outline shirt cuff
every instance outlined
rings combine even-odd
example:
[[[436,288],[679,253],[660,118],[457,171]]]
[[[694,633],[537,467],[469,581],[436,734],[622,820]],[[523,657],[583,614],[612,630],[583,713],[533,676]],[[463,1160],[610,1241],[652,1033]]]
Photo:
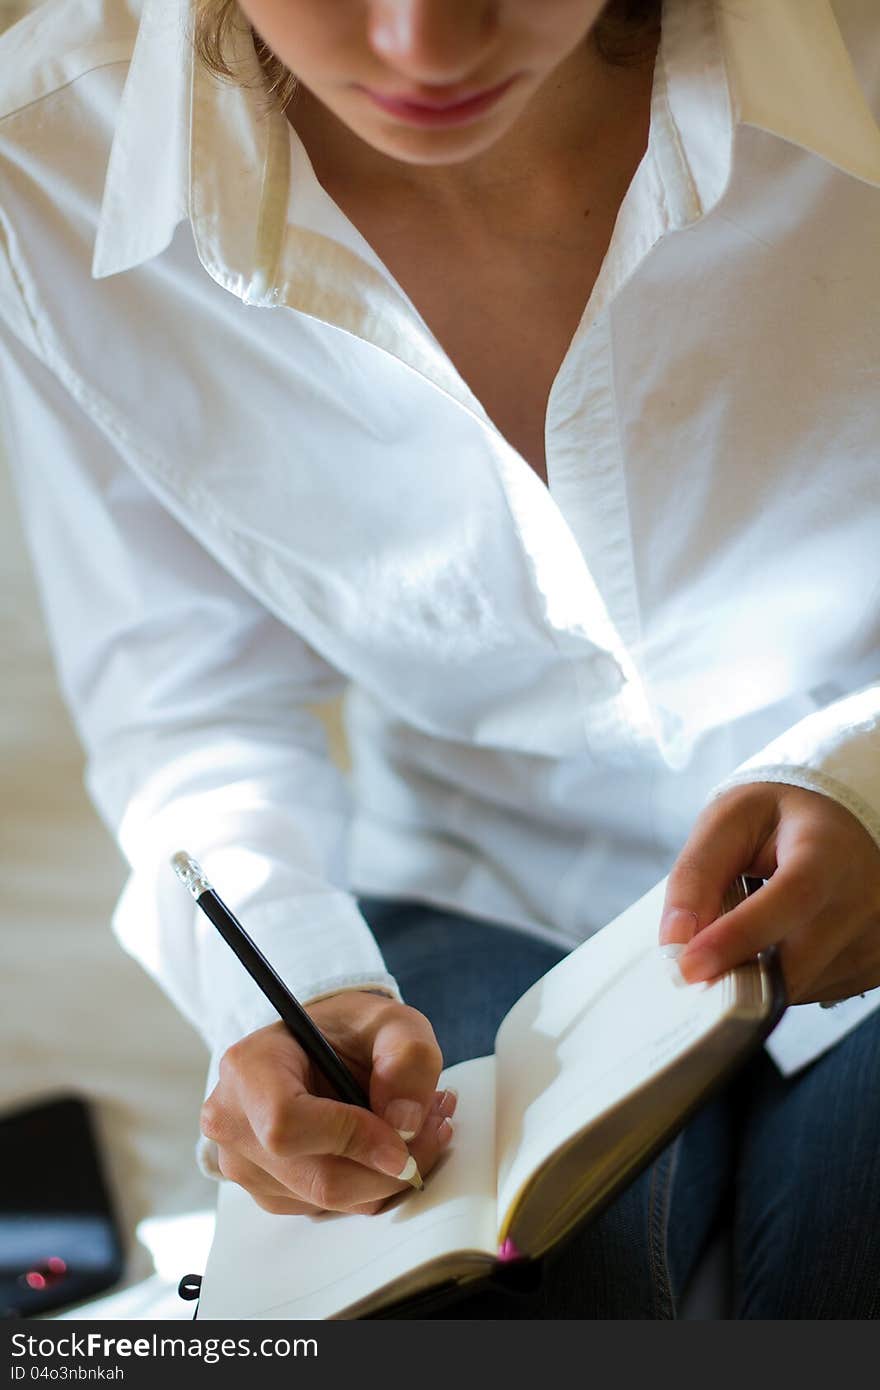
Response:
[[[712,790],[711,801],[737,785],[759,782],[785,783],[824,794],[851,811],[880,849],[880,685],[873,685],[804,718],[744,763]]]
[[[378,946],[353,897],[343,891],[328,890],[310,895],[259,901],[252,897],[247,903],[229,902],[254,942],[301,1004],[344,988],[380,987],[397,995],[397,987],[384,962]],[[246,1034],[278,1018],[275,1009],[206,916],[196,907],[196,930],[201,938],[198,955],[201,978],[200,994],[207,1010],[204,1025],[212,1051],[218,1042]]]

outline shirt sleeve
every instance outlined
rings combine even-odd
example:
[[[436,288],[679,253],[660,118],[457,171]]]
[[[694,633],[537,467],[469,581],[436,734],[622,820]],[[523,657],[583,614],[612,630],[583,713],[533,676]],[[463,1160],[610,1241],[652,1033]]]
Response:
[[[192,854],[295,994],[305,1002],[345,988],[370,988],[400,997],[355,899],[344,887],[342,852],[348,805],[348,787],[329,756],[323,724],[307,707],[339,693],[345,683],[335,670],[237,583],[163,507],[33,351],[24,313],[8,304],[0,251],[0,420],[61,688],[86,754],[86,785],[95,806],[128,861],[130,873],[113,917],[112,927],[123,947],[143,965],[205,1039],[212,1056],[205,1095],[213,1088],[222,1051],[244,1035],[277,1019],[277,1014],[175,876],[168,857],[181,848]],[[217,1177],[215,1145],[200,1137],[196,1154],[202,1170]]]
[[[846,808],[857,818],[880,849],[880,685],[880,681],[838,700],[802,719],[750,758],[713,789],[712,800],[732,787],[751,782],[773,782],[786,783],[825,794]]]

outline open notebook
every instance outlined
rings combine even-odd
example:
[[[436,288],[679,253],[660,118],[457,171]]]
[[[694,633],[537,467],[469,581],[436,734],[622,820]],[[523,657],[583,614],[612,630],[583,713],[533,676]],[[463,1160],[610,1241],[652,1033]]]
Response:
[[[684,985],[675,962],[663,957],[656,943],[665,884],[659,885],[547,973],[518,1000],[500,1025],[493,1054],[446,1069],[440,1083],[459,1090],[454,1140],[420,1192],[407,1190],[377,1215],[278,1216],[264,1212],[240,1186],[227,1182],[220,1189],[216,1231],[201,1289],[198,1319],[320,1319],[386,1313],[428,1290],[479,1280],[520,1260],[535,1260],[609,1202],[671,1137],[700,1103],[760,1044],[785,1008],[776,959],[759,959],[708,985]],[[741,882],[728,898],[728,908],[746,892]]]

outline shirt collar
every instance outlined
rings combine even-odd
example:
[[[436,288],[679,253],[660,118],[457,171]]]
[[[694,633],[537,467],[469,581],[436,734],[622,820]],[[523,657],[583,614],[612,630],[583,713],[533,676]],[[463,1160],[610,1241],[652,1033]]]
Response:
[[[96,280],[131,268],[165,251],[178,224],[189,215],[190,75],[186,26],[189,21],[189,0],[145,0],[118,113],[106,174],[91,273]]]
[[[829,0],[719,0],[716,7],[725,55],[735,121],[758,127],[815,153],[844,172],[880,188],[880,132],[857,77]]]
[[[215,279],[250,304],[279,303],[273,279],[281,252],[288,199],[290,132],[283,113],[261,114],[260,70],[246,26],[236,34],[232,59],[248,87],[216,82],[192,57],[191,0],[146,0],[119,111],[106,177],[92,267],[96,280],[130,269],[165,250],[181,220],[190,218],[200,259]],[[846,173],[880,188],[880,134],[846,49],[829,0],[706,0],[702,7],[687,0],[665,0],[663,16],[666,94],[694,182],[692,217],[704,215],[720,196],[729,173],[733,128],[740,123],[760,128],[815,153]],[[712,42],[723,60],[722,82],[710,84]]]

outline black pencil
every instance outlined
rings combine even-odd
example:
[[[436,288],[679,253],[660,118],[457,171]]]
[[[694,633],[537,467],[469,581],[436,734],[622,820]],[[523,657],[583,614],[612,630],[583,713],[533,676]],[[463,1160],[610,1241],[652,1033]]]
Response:
[[[343,1102],[371,1110],[368,1097],[356,1079],[234,915],[224,903],[206,878],[197,862],[185,852],[177,852],[170,861],[176,873],[267,998],[311,1061]],[[416,1187],[422,1186],[418,1169],[409,1181]]]

